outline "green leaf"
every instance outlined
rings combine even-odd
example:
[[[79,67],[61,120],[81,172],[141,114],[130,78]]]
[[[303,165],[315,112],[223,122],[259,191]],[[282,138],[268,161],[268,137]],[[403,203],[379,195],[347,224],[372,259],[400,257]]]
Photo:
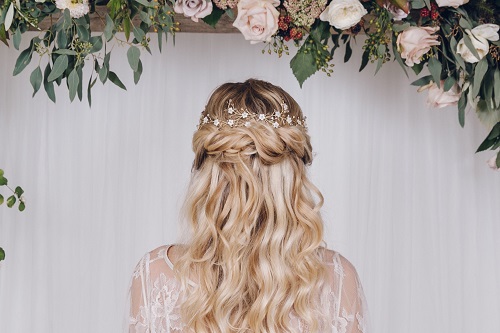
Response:
[[[63,30],[67,30],[71,28],[72,24],[72,21],[69,9],[67,8],[65,8],[63,14],[63,23],[62,28]]]
[[[158,43],[158,47],[161,54],[162,51],[162,42],[163,30],[159,29],[157,33]]]
[[[439,89],[440,86],[442,68],[442,64],[435,58],[430,58],[428,62],[428,67],[433,79]]]
[[[127,41],[128,41],[130,37],[131,27],[131,23],[129,18],[127,16],[123,21],[123,28],[125,35]]]
[[[25,210],[25,204],[24,202],[20,202],[18,208],[18,210],[22,212],[23,211]]]
[[[146,7],[153,8],[154,8],[155,4],[155,2],[149,2],[145,0],[133,0],[136,2]]]
[[[457,42],[455,38],[456,37],[451,37],[450,40],[450,48],[456,61],[463,70],[466,70],[466,66],[464,61],[462,57],[458,54],[456,53],[457,47]]]
[[[480,59],[480,57],[470,38],[468,34],[463,34],[463,36],[464,42],[467,47],[476,58],[476,59]]]
[[[97,79],[97,77],[92,80],[92,76],[91,75],[89,82],[87,90],[87,97],[88,99],[89,107],[91,107],[92,101],[91,94],[91,90],[95,83]]]
[[[143,30],[135,26],[133,28],[133,32],[134,36],[137,41],[137,42],[141,43],[143,40],[145,36],[145,33],[142,31]]]
[[[78,87],[79,79],[79,77],[76,69],[73,69],[69,75],[68,77],[69,93],[71,103],[73,101],[75,96],[76,96],[76,92]]]
[[[410,23],[407,22],[403,24],[394,24],[393,27],[393,31],[396,32],[400,32],[408,28],[409,26],[410,28]]]
[[[360,72],[365,68],[368,63],[369,59],[369,52],[367,51],[365,51],[362,56],[362,61],[360,66],[359,71]]]
[[[115,73],[111,71],[109,71],[108,77],[110,80],[112,82],[119,87],[125,90],[127,90],[124,84],[123,84]]]
[[[90,37],[90,33],[88,29],[88,28],[78,25],[76,27],[79,39],[82,41],[88,42]]]
[[[73,55],[77,55],[77,52],[73,50],[65,49],[59,49],[52,52],[52,53],[56,54]]]
[[[299,83],[301,88],[305,80],[317,71],[315,60],[315,56],[313,53],[309,52],[306,53],[306,49],[305,47],[308,43],[309,37],[304,43],[295,56],[291,59],[290,66],[293,72]]]
[[[7,202],[7,206],[10,208],[12,208],[16,201],[16,199],[15,195],[10,195],[12,196],[8,197]]]
[[[412,0],[411,3],[411,8],[414,9],[420,9],[426,6],[423,0]]]
[[[3,250],[4,249],[0,247],[0,261],[4,260],[5,258],[5,251]]]
[[[8,41],[8,37],[7,33],[3,24],[0,24],[0,41],[2,41],[8,48],[9,46]]]
[[[497,168],[500,168],[500,150],[497,154],[496,163]]]
[[[95,37],[90,37],[90,42],[93,45],[90,51],[90,53],[92,53],[99,52],[102,48],[103,45],[102,36],[93,36]]]
[[[495,130],[496,131],[500,131],[500,122],[498,122],[493,128],[489,135],[488,136],[481,144],[476,151],[476,153],[479,152],[483,151],[493,146],[498,139],[497,137],[493,136]]]
[[[14,3],[11,2],[9,7],[6,13],[4,24],[5,27],[5,31],[8,31],[13,21],[14,15]]]
[[[141,21],[147,25],[150,26],[153,24],[148,13],[143,11],[139,11],[139,16]]]
[[[24,192],[24,190],[19,186],[17,186],[14,191],[14,192],[17,196],[18,198],[21,197]]]
[[[64,30],[60,30],[57,34],[56,40],[57,38],[57,44],[60,50],[61,49],[66,49],[68,43],[67,39],[67,35],[65,31]]]
[[[0,205],[2,205],[4,201],[4,197],[0,194]]]
[[[77,73],[79,77],[79,80],[77,90],[77,95],[80,101],[82,101],[83,95],[83,66],[78,66],[77,69]]]
[[[463,17],[461,17],[459,21],[459,25],[464,29],[472,29],[472,25]]]
[[[129,64],[134,72],[138,70],[138,66],[140,58],[140,51],[138,47],[131,45],[127,52],[127,56]]]
[[[99,77],[100,81],[104,84],[106,81],[108,77],[109,70],[107,65],[105,64],[103,64],[99,71]]]
[[[444,83],[443,91],[448,91],[455,85],[456,81],[454,77],[452,76],[448,76]]]
[[[48,75],[48,80],[49,82],[53,81],[58,78],[64,73],[68,66],[68,58],[65,54],[58,56],[54,63],[54,66],[49,76]]]
[[[231,8],[227,8],[225,11],[227,16],[232,20],[234,20],[235,19],[235,15],[233,10]]]
[[[143,68],[142,63],[139,59],[138,67],[137,71],[134,71],[134,82],[136,85],[139,81],[142,74]]]
[[[15,49],[18,50],[21,42],[22,36],[21,29],[20,31],[19,25],[15,32],[13,36],[13,44]]]
[[[416,86],[423,86],[429,84],[433,76],[427,75],[411,83],[411,85]]]
[[[56,102],[56,98],[54,89],[54,85],[53,81],[49,82],[48,80],[48,76],[49,76],[51,72],[51,68],[49,63],[48,63],[44,71],[44,79],[43,84],[44,82],[44,88],[48,96],[54,103]]]
[[[478,95],[481,87],[481,83],[488,68],[488,64],[486,56],[478,62],[475,68],[473,83],[472,88],[472,93],[471,97],[474,98]]]
[[[346,50],[344,58],[344,63],[348,62],[351,57],[352,53],[352,49],[350,45],[350,41],[346,43]]]
[[[461,95],[458,102],[458,114],[459,124],[462,126],[460,127],[464,127],[465,123],[465,110],[467,103],[467,91],[463,91]]]
[[[500,69],[497,67],[494,73],[493,85],[494,89],[493,93],[494,95],[494,99],[497,109],[500,105]]]
[[[42,69],[38,66],[31,74],[30,77],[30,81],[33,88],[34,89],[32,97],[33,95],[34,97],[36,93],[37,93],[41,86],[43,78],[41,70]]]
[[[375,76],[381,68],[383,64],[383,59],[381,58],[379,58],[377,62],[377,66],[375,72]]]
[[[411,67],[415,74],[418,75],[419,75],[423,68],[423,63],[418,63],[420,64],[415,64]]]
[[[211,14],[201,19],[203,20],[203,21],[212,27],[215,28],[217,23],[225,12],[225,11],[215,6],[213,6],[213,9]]]
[[[106,41],[110,41],[112,39],[113,35],[113,31],[115,28],[114,22],[108,14],[106,14],[106,25],[104,31],[104,36],[106,40]]]
[[[16,61],[15,67],[13,73],[14,76],[22,72],[31,61],[32,57],[33,49],[33,40],[31,44],[31,45],[20,54]]]

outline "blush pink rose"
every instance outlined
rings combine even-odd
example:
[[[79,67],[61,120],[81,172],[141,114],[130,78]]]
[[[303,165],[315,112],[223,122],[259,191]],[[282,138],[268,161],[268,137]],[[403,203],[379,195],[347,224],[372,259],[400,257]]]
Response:
[[[279,0],[240,0],[237,6],[238,10],[237,17],[233,24],[233,26],[239,29],[246,40],[248,40],[253,44],[260,42],[270,42],[272,36],[278,31],[278,21],[279,13],[275,7],[279,6],[280,2]]]
[[[409,27],[398,35],[397,42],[398,51],[401,53],[401,57],[405,59],[405,64],[411,67],[415,64],[420,64],[422,56],[428,52],[432,46],[440,45],[440,41],[438,41],[438,35],[432,35],[439,30],[439,27]]]
[[[174,11],[177,13],[184,14],[185,17],[190,17],[194,22],[198,22],[198,18],[203,18],[207,16],[212,13],[213,6],[211,1],[203,0],[177,0],[174,5]]]
[[[427,106],[435,108],[442,108],[448,106],[457,105],[459,98],[460,100],[461,92],[459,86],[456,84],[450,89],[448,91],[444,91],[443,87],[445,82],[442,80],[439,87],[432,81],[428,84],[419,88],[418,92],[428,89]]]
[[[492,169],[497,171],[500,170],[496,164],[496,162],[497,156],[495,155],[491,157],[487,162],[488,166]]]

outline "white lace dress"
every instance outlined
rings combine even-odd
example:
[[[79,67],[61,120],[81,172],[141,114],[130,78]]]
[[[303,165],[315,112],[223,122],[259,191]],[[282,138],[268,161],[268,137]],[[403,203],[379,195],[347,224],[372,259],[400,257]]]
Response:
[[[163,246],[148,253],[140,260],[133,274],[130,292],[130,315],[127,329],[129,333],[182,333],[184,327],[179,313],[181,296],[180,284],[174,275],[172,263],[167,255],[169,246]],[[336,252],[328,251],[325,260],[330,273],[329,289],[322,298],[322,302],[329,313],[329,324],[324,333],[367,333],[366,322],[367,310],[362,287],[355,269],[349,261]],[[292,323],[300,333],[307,333],[307,327],[301,323],[300,319],[291,312],[290,316]]]

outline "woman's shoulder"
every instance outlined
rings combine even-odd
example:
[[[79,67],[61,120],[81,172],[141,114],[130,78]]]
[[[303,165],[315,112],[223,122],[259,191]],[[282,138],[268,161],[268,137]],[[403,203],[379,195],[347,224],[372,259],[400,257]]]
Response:
[[[135,268],[134,277],[138,277],[139,275],[146,276],[150,277],[163,275],[168,276],[173,276],[173,264],[169,258],[172,254],[174,245],[162,245],[144,254],[139,261]]]
[[[345,257],[337,251],[326,249],[324,249],[323,259],[325,263],[329,268],[330,274],[337,278],[339,277],[343,279],[347,278],[348,279],[357,279],[358,275],[355,266]]]

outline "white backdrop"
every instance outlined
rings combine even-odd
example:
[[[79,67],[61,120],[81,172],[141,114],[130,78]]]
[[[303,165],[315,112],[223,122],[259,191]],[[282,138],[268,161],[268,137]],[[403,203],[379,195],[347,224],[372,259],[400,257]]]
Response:
[[[158,245],[175,242],[178,229],[178,213],[189,177],[192,156],[190,142],[199,115],[211,91],[223,82],[254,77],[269,80],[293,94],[306,113],[316,155],[310,174],[325,196],[324,216],[329,246],[341,252],[357,266],[370,305],[373,333],[447,333],[496,332],[500,326],[500,174],[490,170],[484,162],[493,154],[473,154],[487,132],[470,112],[467,116],[465,130],[459,127],[455,108],[427,110],[424,94],[418,95],[396,63],[386,65],[376,77],[373,66],[358,75],[359,49],[349,64],[342,64],[339,56],[332,79],[318,73],[300,89],[289,68],[288,60],[261,54],[261,46],[250,45],[239,35],[182,34],[161,54],[143,55],[144,73],[139,86],[134,86],[126,58],[115,55],[111,65],[128,87],[127,93],[109,83],[94,90],[92,110],[83,102],[70,103],[65,90],[57,90],[57,105],[49,101],[42,91],[32,99],[29,78],[32,66],[16,78],[11,75],[18,52],[0,46],[0,165],[12,185],[20,185],[26,190],[27,208],[23,213],[0,206],[0,245],[7,251],[7,259],[0,264],[0,332],[19,333],[104,333],[121,331],[125,297],[131,271],[142,254]]]

